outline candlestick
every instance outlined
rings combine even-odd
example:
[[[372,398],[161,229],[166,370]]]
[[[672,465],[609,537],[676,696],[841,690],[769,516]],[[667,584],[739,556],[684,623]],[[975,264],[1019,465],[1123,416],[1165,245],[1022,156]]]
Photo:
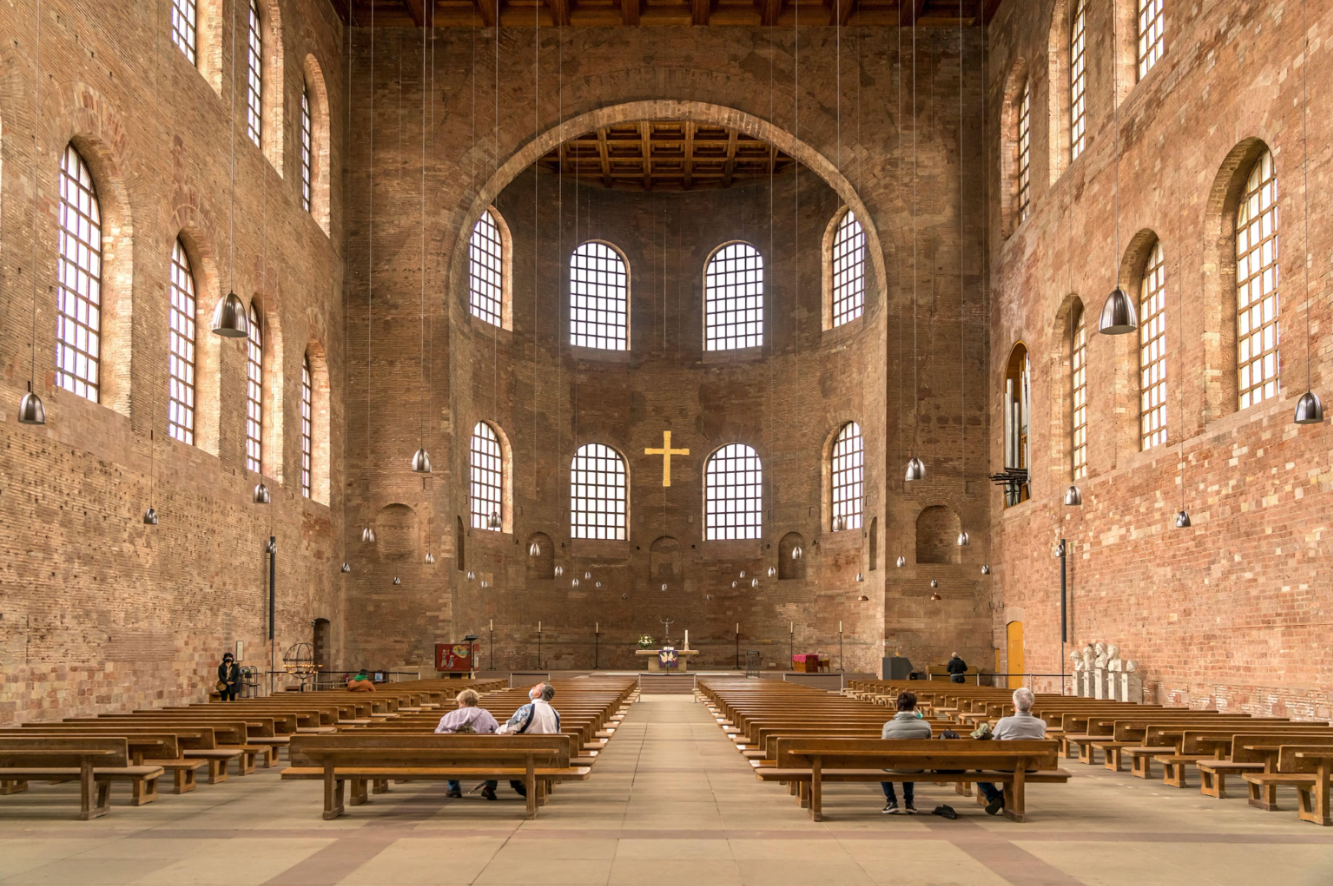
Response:
[[[735,627],[735,633],[738,634],[739,632],[739,624],[737,623]]]
[[[794,622],[792,622],[789,629],[789,633],[794,634]]]
[[[493,631],[494,628],[493,619],[490,619],[489,629]]]
[[[540,620],[539,619],[538,629],[539,634],[542,630],[542,624]]]
[[[600,632],[599,631],[599,623],[595,623],[595,634]]]
[[[687,628],[684,633],[684,648],[688,650],[688,643],[689,639],[688,630]]]
[[[839,626],[839,633],[843,633],[843,624],[841,620],[840,619]]]

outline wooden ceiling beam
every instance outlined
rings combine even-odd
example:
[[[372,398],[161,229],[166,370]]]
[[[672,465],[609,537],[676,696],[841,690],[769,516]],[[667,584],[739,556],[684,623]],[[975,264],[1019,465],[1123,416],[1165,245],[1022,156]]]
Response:
[[[476,9],[482,21],[483,27],[491,27],[495,25],[500,7],[500,0],[475,0]]]
[[[712,6],[711,0],[692,0],[692,25],[708,25],[711,16]]]
[[[728,141],[726,161],[725,160],[723,171],[723,186],[728,187],[732,184],[738,140],[738,132],[731,129]]]
[[[852,14],[858,4],[858,0],[829,0],[830,12],[829,25],[846,25]]]
[[[696,123],[686,121],[685,127],[683,190],[691,190],[693,183],[693,141]]]
[[[620,0],[620,6],[622,19],[622,23],[627,26],[637,26],[640,24],[641,4],[641,0]]]
[[[417,27],[434,27],[434,14],[435,0],[402,0],[403,4],[407,9]]]
[[[553,22],[558,26],[568,26],[570,23],[570,19],[572,0],[546,0],[546,4],[550,10]]]
[[[607,133],[606,129],[597,129],[598,147],[603,185],[609,189],[612,185],[609,154],[609,148],[607,142]]]
[[[769,26],[777,24],[779,18],[784,4],[784,0],[757,0],[761,14],[761,25],[765,26]]]
[[[978,20],[974,20],[973,24],[987,25],[993,20],[1000,6],[1002,0],[979,0],[978,5]]]
[[[898,16],[900,24],[904,26],[909,26],[915,23],[920,23],[926,7],[928,0],[898,0],[899,5]]]

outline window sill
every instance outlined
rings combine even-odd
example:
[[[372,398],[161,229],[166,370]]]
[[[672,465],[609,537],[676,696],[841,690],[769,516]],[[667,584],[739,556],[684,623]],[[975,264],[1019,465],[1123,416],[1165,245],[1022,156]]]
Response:
[[[762,539],[747,539],[743,540],[712,540],[703,542],[703,559],[711,561],[746,560],[757,559],[761,557],[763,543]]]
[[[502,326],[497,326],[483,319],[472,313],[470,305],[465,304],[471,332],[487,338],[493,338],[507,346],[512,343],[512,331]]]
[[[742,363],[757,360],[763,358],[765,347],[761,346],[724,350],[703,350],[701,360],[702,364],[719,364]]]
[[[631,555],[631,546],[629,540],[572,539],[568,549],[568,553],[570,557],[627,560]]]
[[[629,349],[617,350],[594,348],[569,344],[570,353],[574,360],[591,362],[629,364],[634,358],[632,353]]]

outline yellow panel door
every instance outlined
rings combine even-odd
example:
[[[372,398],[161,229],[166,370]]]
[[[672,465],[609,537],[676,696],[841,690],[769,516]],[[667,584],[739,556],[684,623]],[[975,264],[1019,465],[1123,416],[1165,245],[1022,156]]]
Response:
[[[1022,621],[1014,621],[1007,624],[1007,673],[1010,674],[1008,681],[1009,688],[1020,688],[1023,684],[1023,679],[1020,675],[1024,672],[1024,649],[1023,626]]]

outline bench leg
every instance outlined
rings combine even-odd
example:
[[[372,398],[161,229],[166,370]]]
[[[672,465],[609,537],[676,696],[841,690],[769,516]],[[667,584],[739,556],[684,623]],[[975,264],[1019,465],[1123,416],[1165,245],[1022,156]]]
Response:
[[[813,756],[812,761],[809,808],[811,820],[818,822],[822,820],[822,768],[820,756]]]
[[[1148,779],[1152,779],[1152,763],[1154,758],[1150,755],[1132,755],[1131,774],[1139,778]]]
[[[1165,785],[1172,786],[1179,788],[1186,788],[1187,784],[1188,764],[1181,762],[1163,762],[1164,769],[1163,782]]]
[[[28,781],[20,779],[6,779],[0,781],[0,795],[6,795],[26,792],[28,789]]]
[[[324,805],[323,816],[324,820],[333,820],[344,813],[345,782],[341,779],[336,778],[332,767],[326,767],[324,773]]]
[[[537,785],[535,775],[535,764],[533,755],[528,755],[526,762],[526,770],[524,780],[526,792],[526,818],[535,819],[537,815]]]
[[[151,778],[137,778],[133,780],[131,806],[142,806],[154,801],[158,798],[157,787],[157,777]]]
[[[1122,748],[1110,748],[1103,751],[1105,768],[1112,771],[1117,772],[1123,771],[1121,767],[1122,759]]]
[[[1079,754],[1079,760],[1086,765],[1095,765],[1095,752],[1090,742],[1078,742]]]
[[[96,794],[102,786],[95,782],[92,767],[86,763],[81,767],[80,780],[80,810],[79,819],[85,821],[98,817],[106,812],[98,812],[94,807]],[[105,804],[97,803],[96,805],[100,807]]]
[[[388,779],[375,779],[373,782],[372,792],[376,794],[384,794],[389,792],[389,783]]]
[[[1280,811],[1277,802],[1277,787],[1273,785],[1266,785],[1249,783],[1249,805],[1268,811]]]
[[[238,761],[239,770],[238,774],[242,776],[253,774],[256,767],[255,761],[256,753],[251,750],[244,750]]]
[[[363,778],[351,778],[349,805],[356,806],[370,802],[367,789],[367,780]]]
[[[964,797],[969,797],[973,795],[973,791],[972,784],[969,782],[960,781],[955,783],[954,788],[957,794]]]
[[[1219,799],[1226,799],[1225,784],[1225,774],[1220,772],[1214,772],[1200,768],[1201,794]]]
[[[196,771],[192,768],[187,769],[178,769],[174,771],[174,794],[182,794],[194,791],[196,788]]]
[[[1328,763],[1320,762],[1315,784],[1310,786],[1297,786],[1299,807],[1298,814],[1300,819],[1324,826],[1333,825],[1333,820],[1330,816],[1330,767]]]
[[[1015,770],[1012,782],[1004,787],[1004,813],[1007,818],[1020,823],[1025,822],[1025,762],[1020,760]]]
[[[228,780],[227,767],[227,760],[208,759],[209,781],[210,785],[222,783]]]

